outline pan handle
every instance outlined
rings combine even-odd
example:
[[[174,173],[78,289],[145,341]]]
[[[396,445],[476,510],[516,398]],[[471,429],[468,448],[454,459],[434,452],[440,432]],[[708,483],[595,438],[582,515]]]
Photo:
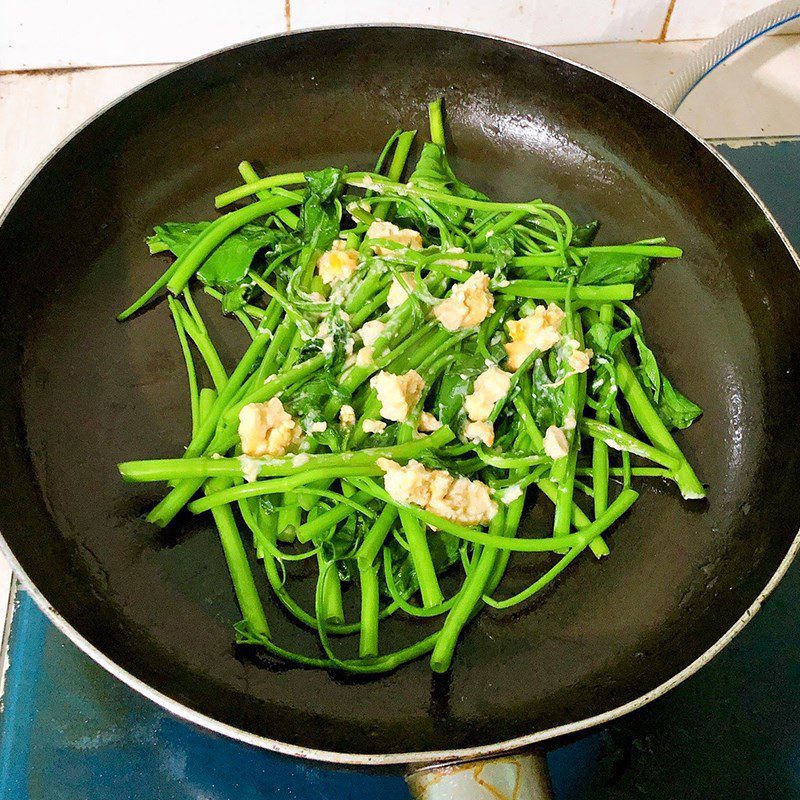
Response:
[[[414,800],[552,800],[549,772],[544,753],[539,750],[506,755],[494,759],[428,766],[407,775],[406,780]]]

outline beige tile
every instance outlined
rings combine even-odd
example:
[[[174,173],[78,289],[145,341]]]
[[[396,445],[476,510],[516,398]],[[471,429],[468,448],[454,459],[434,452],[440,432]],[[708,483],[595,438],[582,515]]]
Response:
[[[449,26],[505,36],[540,45],[645,40],[659,38],[668,10],[672,6],[667,35],[668,39],[690,39],[715,35],[723,28],[771,0],[492,0],[344,0],[239,0],[225,4],[213,0],[117,0],[105,3],[89,0],[58,2],[51,0],[5,0],[0,3],[0,71],[81,66],[144,64],[184,61],[229,45],[292,28],[367,22],[399,22]]]
[[[404,3],[369,0],[351,0],[345,3],[326,0],[292,0],[291,9],[292,26],[296,28],[322,25],[373,22],[395,22],[416,23],[461,28],[508,37],[535,44],[628,40],[655,38],[659,35],[670,0],[593,0],[589,3],[572,0],[445,0],[408,0]]]
[[[226,3],[215,0],[76,0],[1,0],[0,5],[0,70],[39,69],[48,67],[146,64],[185,61],[231,44],[286,30],[285,0],[232,0]]]
[[[749,15],[775,2],[775,0],[676,0],[670,19],[666,34],[667,40],[680,39],[694,39],[714,37],[731,25]],[[783,27],[781,32],[800,32],[800,22],[792,22]]]
[[[58,3],[51,0],[4,0],[0,5],[0,70],[38,69],[55,67],[142,64],[184,61],[231,44],[293,28],[365,22],[395,22],[450,26],[506,36],[538,44],[651,39],[659,36],[670,0],[493,0],[406,0],[402,3],[388,0],[239,0],[225,4],[212,0],[117,0],[107,3],[85,0]],[[48,25],[40,24],[46,15]]]
[[[167,68],[161,64],[143,67],[132,67],[85,70],[51,74],[12,74],[0,75],[0,193],[0,207],[4,207],[18,187],[36,166],[68,134],[97,111],[121,95]]]
[[[650,97],[656,97],[669,83],[676,71],[680,69],[690,55],[702,43],[688,42],[680,42],[664,44],[636,42],[613,43],[547,47],[552,52],[597,70]]]
[[[746,48],[712,72],[690,95],[679,111],[680,118],[706,138],[717,139],[759,137],[780,137],[800,134],[800,35],[766,37]],[[662,44],[636,43],[620,43],[551,48],[555,52],[604,72],[648,96],[658,98],[685,61],[703,42],[670,42]]]

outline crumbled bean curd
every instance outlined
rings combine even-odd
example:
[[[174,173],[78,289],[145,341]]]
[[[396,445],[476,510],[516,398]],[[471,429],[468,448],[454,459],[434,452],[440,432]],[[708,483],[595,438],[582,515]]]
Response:
[[[187,371],[192,422],[187,449],[174,458],[120,463],[125,481],[168,483],[169,489],[147,518],[163,527],[185,507],[194,514],[212,510],[243,621],[236,626],[237,642],[263,648],[274,657],[304,665],[356,672],[385,672],[426,654],[437,673],[449,669],[463,628],[485,603],[503,609],[525,602],[588,548],[597,558],[608,554],[613,523],[637,500],[632,484],[642,473],[630,456],[655,462],[688,500],[706,493],[670,430],[689,426],[701,411],[649,364],[645,386],[637,369],[645,347],[640,320],[628,303],[655,258],[679,258],[681,251],[657,240],[599,247],[590,241],[597,226],[576,226],[563,210],[542,201],[497,203],[453,179],[445,148],[440,101],[430,104],[431,143],[424,144],[417,167],[402,181],[414,131],[394,134],[374,171],[350,173],[335,169],[261,177],[246,161],[239,166],[245,183],[217,197],[217,208],[251,198],[250,202],[202,227],[181,223],[159,226],[149,241],[151,251],[181,253],[159,281],[119,316],[123,320],[145,306],[165,285]],[[186,286],[194,277],[229,315],[218,324],[243,325],[250,342],[237,365],[218,352]],[[439,620],[438,631],[387,653],[378,629],[411,612]],[[507,550],[550,554],[528,588],[510,597],[502,582]],[[309,632],[309,645],[300,652],[287,651],[269,628],[279,606]],[[555,505],[552,528],[522,533],[516,529],[525,504],[540,492]],[[293,599],[292,560],[309,558],[307,570],[318,568],[315,608],[303,609]],[[345,619],[341,581],[358,584],[360,616]],[[255,578],[246,551],[254,545],[272,594]],[[465,590],[444,597],[442,575],[461,576]],[[341,636],[358,636],[357,656],[342,657]],[[623,401],[638,424],[632,431],[620,411]],[[592,496],[576,510],[576,495],[584,490]]]

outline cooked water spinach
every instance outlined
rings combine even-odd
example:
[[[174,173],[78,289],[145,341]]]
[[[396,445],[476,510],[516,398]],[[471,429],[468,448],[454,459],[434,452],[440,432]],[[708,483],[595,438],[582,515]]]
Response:
[[[702,412],[661,371],[630,301],[650,286],[656,261],[681,257],[681,250],[656,238],[625,244],[594,245],[599,222],[576,225],[564,210],[541,199],[497,203],[455,176],[446,152],[440,100],[429,106],[430,138],[404,181],[415,131],[395,131],[371,171],[349,171],[344,167],[260,177],[247,161],[239,166],[243,184],[215,198],[218,209],[247,201],[210,222],[165,222],[147,241],[151,252],[175,256],[167,271],[118,318],[130,318],[165,289],[187,369],[192,432],[181,458],[122,462],[119,471],[127,482],[167,482],[167,492],[147,518],[164,527],[182,510],[214,517],[243,619],[235,626],[236,640],[296,664],[365,673],[382,673],[428,653],[434,671],[448,670],[463,628],[486,605],[503,610],[528,601],[588,549],[598,559],[610,554],[605,534],[639,497],[633,483],[646,479],[672,480],[685,500],[705,497],[704,489],[671,432],[689,426]],[[222,363],[189,287],[212,296],[248,333],[250,344],[232,370]],[[316,635],[303,654],[285,649],[271,634],[269,621],[278,608]],[[394,652],[382,645],[382,632],[396,614],[419,619],[424,633]],[[517,536],[524,509],[536,501],[553,508],[550,528]],[[502,579],[512,557],[531,572],[530,585],[510,596]],[[311,575],[316,584],[313,600],[299,601],[292,589]],[[265,574],[254,574],[246,550],[252,546]]]

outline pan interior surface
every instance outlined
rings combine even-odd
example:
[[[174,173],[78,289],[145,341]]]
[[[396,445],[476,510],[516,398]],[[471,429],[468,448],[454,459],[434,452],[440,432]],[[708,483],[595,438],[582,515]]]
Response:
[[[795,263],[781,239],[747,191],[701,143],[644,101],[601,77],[523,46],[453,32],[381,27],[301,33],[245,45],[172,72],[117,104],[68,141],[25,190],[0,228],[4,290],[0,304],[0,437],[0,529],[23,570],[68,623],[120,667],[186,707],[258,736],[319,750],[369,754],[461,749],[506,740],[608,711],[658,686],[706,651],[752,604],[788,551],[800,521],[800,493],[796,490],[800,429],[797,423],[800,284]],[[536,600],[507,613],[486,609],[465,633],[450,674],[432,675],[424,658],[382,677],[366,678],[289,667],[232,644],[232,624],[239,619],[222,553],[209,519],[183,516],[161,533],[142,518],[162,489],[123,485],[115,467],[117,461],[179,454],[189,431],[188,399],[179,352],[165,303],[121,325],[113,317],[151,283],[167,262],[147,257],[143,239],[159,221],[212,218],[214,194],[239,182],[235,165],[247,158],[271,173],[332,165],[367,168],[395,127],[426,129],[426,104],[444,95],[454,168],[462,178],[498,199],[548,198],[582,221],[600,218],[602,244],[663,235],[686,250],[684,259],[659,267],[653,289],[636,302],[658,360],[672,381],[706,410],[702,419],[677,438],[709,489],[707,502],[687,503],[667,484],[647,482],[640,501],[609,537],[613,555],[599,563],[587,555]],[[236,320],[224,319],[211,304],[202,307],[224,361],[234,363],[244,345]],[[267,609],[277,642],[315,654],[314,637],[297,629],[268,601]],[[546,558],[515,556],[502,591],[518,591],[543,570]],[[408,622],[384,626],[381,648],[388,651],[422,635],[424,627]],[[534,508],[524,524],[535,526],[543,510]]]

